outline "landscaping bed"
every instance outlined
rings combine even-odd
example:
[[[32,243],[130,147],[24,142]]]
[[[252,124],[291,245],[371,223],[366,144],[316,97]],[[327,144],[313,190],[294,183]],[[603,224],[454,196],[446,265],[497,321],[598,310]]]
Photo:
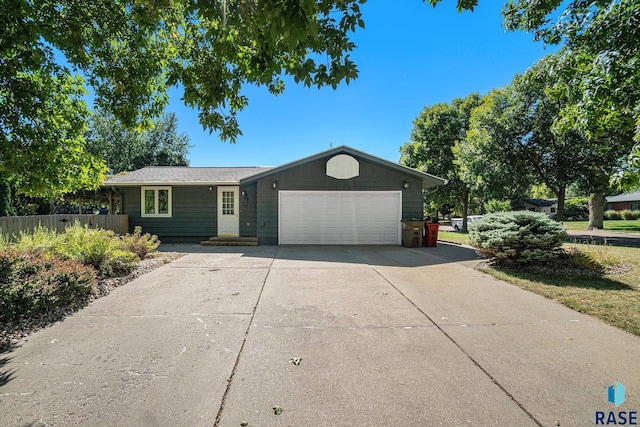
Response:
[[[49,325],[80,309],[96,299],[106,295],[113,289],[135,278],[183,255],[178,253],[158,253],[156,249],[160,243],[155,235],[143,234],[138,227],[133,234],[119,236],[110,231],[90,228],[77,224],[59,234],[40,227],[31,234],[24,234],[10,241],[0,240],[0,351],[10,347],[23,337],[36,330]]]

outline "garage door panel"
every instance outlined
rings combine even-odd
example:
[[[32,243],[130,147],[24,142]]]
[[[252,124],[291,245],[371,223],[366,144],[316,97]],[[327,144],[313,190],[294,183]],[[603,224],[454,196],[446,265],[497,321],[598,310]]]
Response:
[[[400,244],[401,192],[393,192],[291,191],[279,191],[279,244]]]

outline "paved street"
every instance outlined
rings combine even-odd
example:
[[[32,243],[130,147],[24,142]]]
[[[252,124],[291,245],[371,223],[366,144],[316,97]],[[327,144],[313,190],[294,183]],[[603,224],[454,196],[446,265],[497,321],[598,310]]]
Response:
[[[473,269],[477,262],[473,250],[441,243],[438,248],[366,247],[302,247],[204,248],[189,245],[167,246],[168,250],[190,251],[188,255],[120,287],[64,321],[29,337],[10,353],[0,354],[0,370],[7,377],[0,387],[0,425],[193,426],[387,426],[537,426],[594,426],[596,411],[639,411],[640,403],[640,339],[546,299],[494,279]],[[607,401],[607,387],[617,381],[626,386],[626,402],[617,408]]]

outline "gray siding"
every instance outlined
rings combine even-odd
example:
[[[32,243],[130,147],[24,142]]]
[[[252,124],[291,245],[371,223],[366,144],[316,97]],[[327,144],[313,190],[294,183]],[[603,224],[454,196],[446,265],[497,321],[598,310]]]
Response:
[[[123,195],[123,209],[129,216],[129,226],[131,232],[135,226],[141,226],[143,231],[158,235],[164,242],[198,242],[217,235],[217,190],[215,186],[211,192],[207,186],[172,186],[172,218],[153,218],[141,216],[141,187],[124,187],[119,190]],[[255,184],[247,186],[247,203],[245,207],[242,195],[240,195],[240,235],[252,237],[256,235]]]
[[[240,188],[240,226],[239,233],[241,237],[257,237],[257,212],[256,207],[257,197],[257,186],[255,183]],[[246,197],[242,197],[242,191],[245,191]]]
[[[175,241],[181,241],[196,242],[215,235],[217,226],[216,209],[216,203],[217,193],[215,189],[211,193],[206,186],[172,186],[172,218],[141,217],[141,187],[127,187],[120,190],[124,197],[123,210],[129,215],[129,226],[132,231],[135,226],[141,226],[143,231],[158,235],[160,239],[166,242]]]
[[[323,158],[292,169],[268,176],[258,181],[257,189],[258,193],[257,204],[257,234],[260,244],[278,244],[278,190],[352,191],[395,191],[402,190],[402,210],[403,218],[423,218],[423,204],[421,182],[419,178],[357,158],[360,164],[360,176],[346,180],[339,180],[326,175],[326,162],[331,156]],[[409,182],[409,189],[403,190],[403,181]],[[272,189],[272,182],[277,180],[277,190]]]
[[[423,204],[420,178],[358,158],[360,165],[360,176],[346,180],[341,180],[326,176],[326,161],[332,156],[328,156],[264,178],[255,182],[240,187],[240,237],[259,237],[259,244],[278,244],[278,190],[355,191],[395,191],[402,190],[402,210],[403,218],[423,218]],[[129,227],[131,232],[135,226],[142,226],[143,231],[158,235],[164,242],[197,242],[217,235],[217,188],[210,192],[207,186],[172,186],[172,218],[141,218],[141,187],[123,187],[119,189],[123,197],[123,212],[129,215]],[[403,190],[403,181],[409,182],[409,189]],[[272,189],[272,181],[277,181],[277,190]],[[242,196],[242,191],[246,191],[246,198]]]

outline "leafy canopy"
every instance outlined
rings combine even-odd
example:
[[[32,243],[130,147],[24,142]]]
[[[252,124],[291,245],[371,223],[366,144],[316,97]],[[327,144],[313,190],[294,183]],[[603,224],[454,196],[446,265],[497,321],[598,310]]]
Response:
[[[111,115],[105,112],[98,112],[91,116],[85,136],[89,152],[105,160],[110,174],[136,170],[148,166],[188,166],[189,136],[177,131],[177,119],[174,113],[167,114],[156,122],[152,128],[139,131],[125,127]]]
[[[627,154],[615,179],[621,185],[632,186],[640,180],[640,92],[640,51],[637,47],[640,39],[640,3],[636,0],[572,0],[566,3],[555,0],[509,0],[503,12],[505,29],[532,31],[536,39],[553,44],[565,43],[563,49],[555,55],[557,59],[556,68],[570,78],[567,87],[572,87],[577,95],[563,109],[554,129],[566,130],[572,128],[578,129],[591,139],[613,134],[624,135],[628,130],[633,132],[636,145]]]

